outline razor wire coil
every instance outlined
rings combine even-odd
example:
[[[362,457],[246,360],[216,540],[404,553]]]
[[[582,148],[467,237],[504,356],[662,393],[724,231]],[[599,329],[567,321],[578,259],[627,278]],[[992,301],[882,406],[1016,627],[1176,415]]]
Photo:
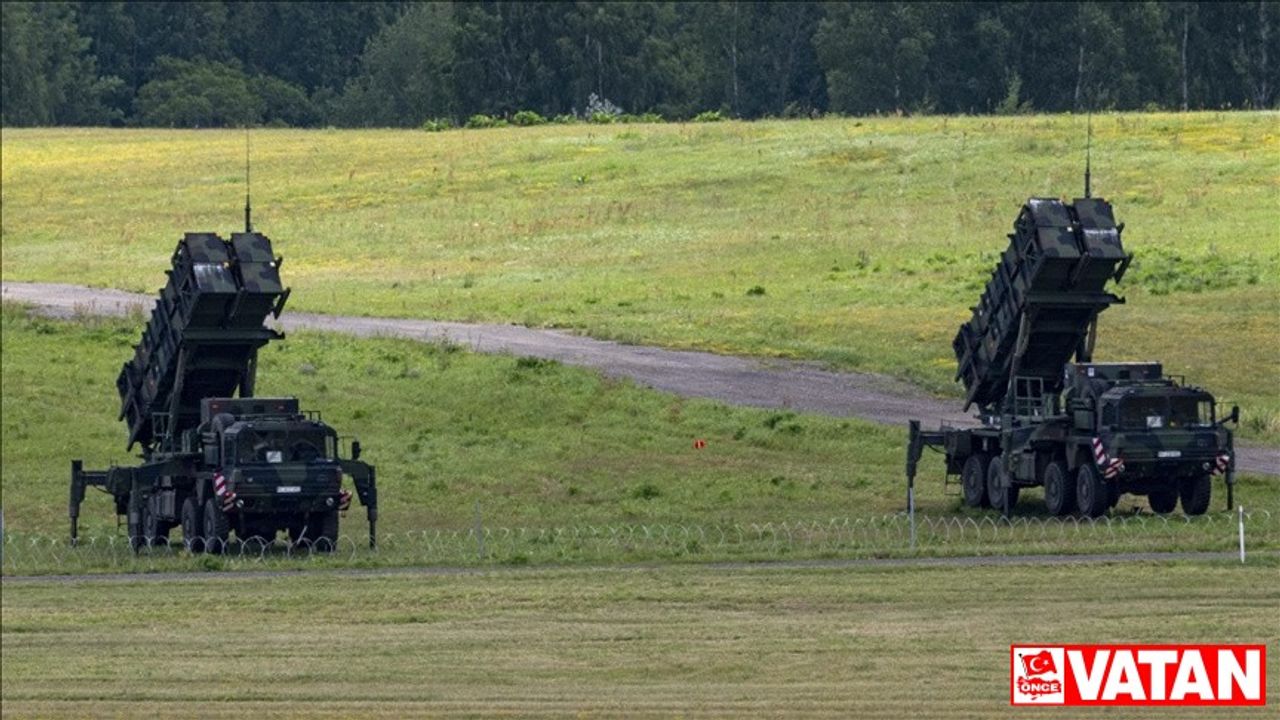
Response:
[[[289,541],[284,536],[220,539],[145,538],[134,544],[123,534],[87,535],[74,546],[63,536],[5,527],[1,569],[5,575],[77,572],[266,568],[313,564],[319,566],[368,565],[395,566],[607,562],[750,560],[893,556],[909,554],[910,520],[903,512],[878,516],[726,523],[688,523],[590,524],[538,527],[428,528],[381,532],[374,549],[358,531],[329,539]],[[917,555],[1080,553],[1111,551],[1228,550],[1235,546],[1238,517],[1233,513],[1194,517],[1149,515],[1045,517],[945,516],[916,515]],[[1276,547],[1280,538],[1280,519],[1265,509],[1246,512],[1243,519],[1251,547]]]

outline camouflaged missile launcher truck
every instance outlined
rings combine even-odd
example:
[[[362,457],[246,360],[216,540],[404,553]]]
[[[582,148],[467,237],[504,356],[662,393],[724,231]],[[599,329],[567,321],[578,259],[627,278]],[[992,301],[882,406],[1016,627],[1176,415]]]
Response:
[[[128,448],[141,447],[142,465],[87,472],[80,461],[72,461],[69,512],[72,543],[77,539],[79,510],[88,486],[100,487],[113,496],[117,515],[124,516],[132,548],[167,543],[172,529],[181,526],[184,545],[193,552],[224,550],[232,533],[239,539],[274,540],[280,530],[307,549],[331,551],[337,542],[339,514],[349,506],[352,495],[342,488],[343,476],[351,476],[358,497],[367,510],[370,545],[375,541],[377,497],[374,467],[359,460],[360,443],[352,441],[349,459],[341,457],[337,433],[315,413],[301,411],[297,399],[254,397],[258,350],[281,334],[263,325],[268,313],[278,317],[289,295],[279,279],[281,259],[273,256],[269,238],[256,232],[234,233],[229,242],[212,233],[187,233],[176,247],[168,277],[132,356],[116,380],[121,402],[120,417],[128,427]]]
[[[1146,495],[1153,512],[1172,513],[1180,500],[1185,515],[1201,515],[1209,508],[1212,475],[1225,474],[1230,506],[1234,479],[1233,434],[1224,424],[1238,422],[1238,407],[1222,419],[1211,393],[1165,376],[1160,363],[1093,363],[1098,314],[1123,299],[1105,291],[1107,281],[1120,281],[1130,261],[1121,243],[1122,226],[1115,223],[1110,204],[1101,199],[1084,198],[1069,204],[1055,199],[1030,199],[1018,215],[1010,241],[969,321],[961,325],[952,345],[959,366],[956,377],[966,389],[966,408],[977,406],[978,428],[922,431],[918,421],[910,422],[907,467],[910,488],[924,447],[939,448],[945,455],[947,477],[959,476],[963,501],[971,507],[991,507],[1008,514],[1023,487],[1042,486],[1049,511],[1058,516],[1076,512],[1096,518],[1114,507],[1123,493]]]

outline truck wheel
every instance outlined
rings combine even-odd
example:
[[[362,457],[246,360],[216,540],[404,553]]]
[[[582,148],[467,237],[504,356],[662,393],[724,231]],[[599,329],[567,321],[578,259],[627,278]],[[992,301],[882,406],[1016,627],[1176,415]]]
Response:
[[[1075,506],[1075,491],[1068,479],[1068,472],[1062,462],[1054,461],[1048,464],[1045,470],[1043,480],[1045,502],[1049,512],[1056,516],[1064,516],[1072,512]]]
[[[1095,518],[1104,515],[1109,505],[1109,489],[1103,482],[1096,468],[1091,464],[1086,463],[1081,465],[1077,474],[1076,491],[1077,504],[1081,513],[1090,518]]]
[[[203,524],[205,547],[206,552],[213,553],[223,553],[227,546],[230,529],[229,520],[223,512],[214,498],[209,498],[204,502]]]
[[[137,554],[147,545],[146,530],[148,510],[145,505],[140,512],[141,516],[138,522],[128,522],[127,529],[130,549]]]
[[[1148,493],[1148,503],[1152,511],[1158,514],[1167,514],[1173,512],[1176,507],[1178,499],[1178,493],[1176,490],[1166,489]]]
[[[202,516],[195,496],[190,496],[183,503],[181,513],[184,546],[187,551],[194,554],[203,553],[204,545]]]
[[[339,513],[335,510],[313,514],[312,519],[317,525],[319,532],[315,540],[315,549],[319,552],[333,552],[337,547]]]
[[[145,543],[153,547],[167,546],[169,541],[168,535],[171,528],[168,524],[160,521],[148,504],[143,514],[143,539]]]
[[[1198,516],[1204,514],[1208,509],[1211,498],[1211,475],[1199,475],[1195,477],[1184,479],[1180,484],[1180,493],[1183,512],[1189,516]]]
[[[986,477],[990,459],[986,454],[979,453],[970,456],[963,466],[961,475],[963,498],[966,505],[975,508],[980,508],[989,506],[986,493]]]
[[[1006,513],[1015,506],[1020,491],[1019,487],[1012,485],[999,456],[991,459],[988,467],[986,487],[988,503],[992,508]]]

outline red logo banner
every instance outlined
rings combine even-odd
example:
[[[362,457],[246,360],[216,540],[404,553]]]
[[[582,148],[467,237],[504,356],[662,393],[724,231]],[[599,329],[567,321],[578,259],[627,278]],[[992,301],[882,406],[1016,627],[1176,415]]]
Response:
[[[1258,645],[1012,645],[1010,649],[1010,701],[1012,705],[1051,705],[1084,706],[1107,705],[1140,706],[1263,706],[1266,698],[1266,647]]]

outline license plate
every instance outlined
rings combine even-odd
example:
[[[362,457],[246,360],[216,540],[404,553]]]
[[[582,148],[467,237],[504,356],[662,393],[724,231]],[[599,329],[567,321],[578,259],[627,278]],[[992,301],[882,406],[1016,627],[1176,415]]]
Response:
[[[276,490],[278,494],[296,494],[301,492],[301,486],[291,486],[278,486]]]
[[[1162,451],[1158,451],[1157,456],[1159,458],[1181,458],[1181,450],[1164,450]]]

